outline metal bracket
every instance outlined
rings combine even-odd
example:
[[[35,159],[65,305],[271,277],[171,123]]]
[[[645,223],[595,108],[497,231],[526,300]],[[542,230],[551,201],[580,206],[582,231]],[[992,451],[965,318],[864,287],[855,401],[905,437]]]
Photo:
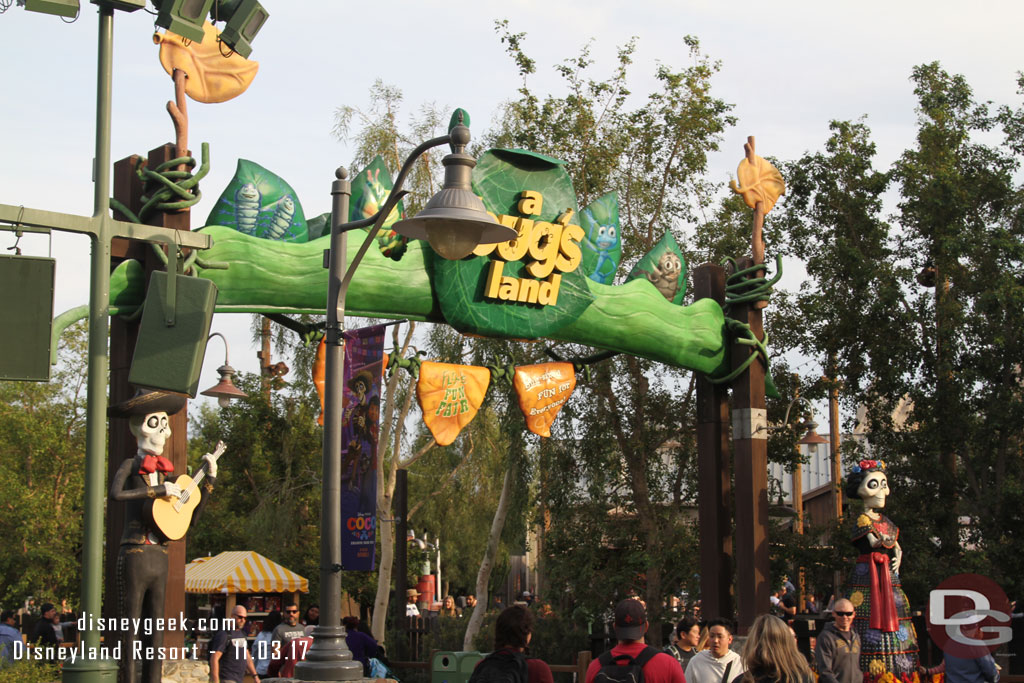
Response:
[[[732,419],[733,439],[757,439],[766,440],[768,435],[767,416],[767,411],[763,409],[742,408],[732,410]]]

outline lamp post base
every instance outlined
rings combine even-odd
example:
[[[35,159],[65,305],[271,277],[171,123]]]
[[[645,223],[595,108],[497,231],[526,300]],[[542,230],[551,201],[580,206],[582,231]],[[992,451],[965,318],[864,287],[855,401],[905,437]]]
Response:
[[[303,661],[296,664],[294,678],[305,681],[355,681],[363,678],[363,667],[361,663],[352,659],[352,654],[345,642],[346,630],[340,626],[333,627],[322,625],[313,630],[314,640]]]
[[[67,661],[62,668],[61,683],[116,683],[118,676],[118,661],[114,659],[98,659],[80,658],[73,662]]]

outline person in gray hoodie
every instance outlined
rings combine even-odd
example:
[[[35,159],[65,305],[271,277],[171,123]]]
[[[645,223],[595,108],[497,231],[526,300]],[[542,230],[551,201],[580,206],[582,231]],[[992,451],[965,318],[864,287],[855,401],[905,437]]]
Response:
[[[815,651],[815,661],[820,683],[861,683],[862,675],[859,663],[861,650],[861,642],[859,636],[852,628],[854,617],[854,606],[847,598],[835,601],[833,608],[834,622],[827,625],[818,636]]]
[[[739,679],[746,670],[740,655],[730,649],[736,625],[730,619],[716,618],[708,621],[708,639],[709,649],[701,651],[690,660],[685,671],[686,683],[731,683]]]

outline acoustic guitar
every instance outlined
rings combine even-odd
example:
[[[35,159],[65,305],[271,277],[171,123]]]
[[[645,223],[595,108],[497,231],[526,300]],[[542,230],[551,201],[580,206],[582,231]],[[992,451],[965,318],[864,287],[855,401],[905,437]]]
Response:
[[[199,486],[207,472],[208,464],[205,460],[193,479],[184,473],[174,480],[181,490],[180,496],[159,498],[147,502],[149,513],[154,528],[168,541],[180,540],[187,533],[195,510],[202,498]],[[211,455],[215,463],[227,448],[221,440]]]

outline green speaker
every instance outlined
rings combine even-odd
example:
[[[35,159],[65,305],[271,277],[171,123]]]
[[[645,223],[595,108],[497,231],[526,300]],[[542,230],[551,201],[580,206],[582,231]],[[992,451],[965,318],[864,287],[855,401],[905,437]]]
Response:
[[[41,13],[71,18],[76,17],[79,13],[79,0],[26,0],[24,5],[26,10]]]
[[[0,318],[2,325],[0,332],[0,380],[48,381],[50,377],[50,356],[54,290],[55,259],[24,256],[0,255]]]
[[[217,295],[216,286],[209,280],[154,271],[151,276],[128,380],[138,387],[174,392],[195,398]]]

